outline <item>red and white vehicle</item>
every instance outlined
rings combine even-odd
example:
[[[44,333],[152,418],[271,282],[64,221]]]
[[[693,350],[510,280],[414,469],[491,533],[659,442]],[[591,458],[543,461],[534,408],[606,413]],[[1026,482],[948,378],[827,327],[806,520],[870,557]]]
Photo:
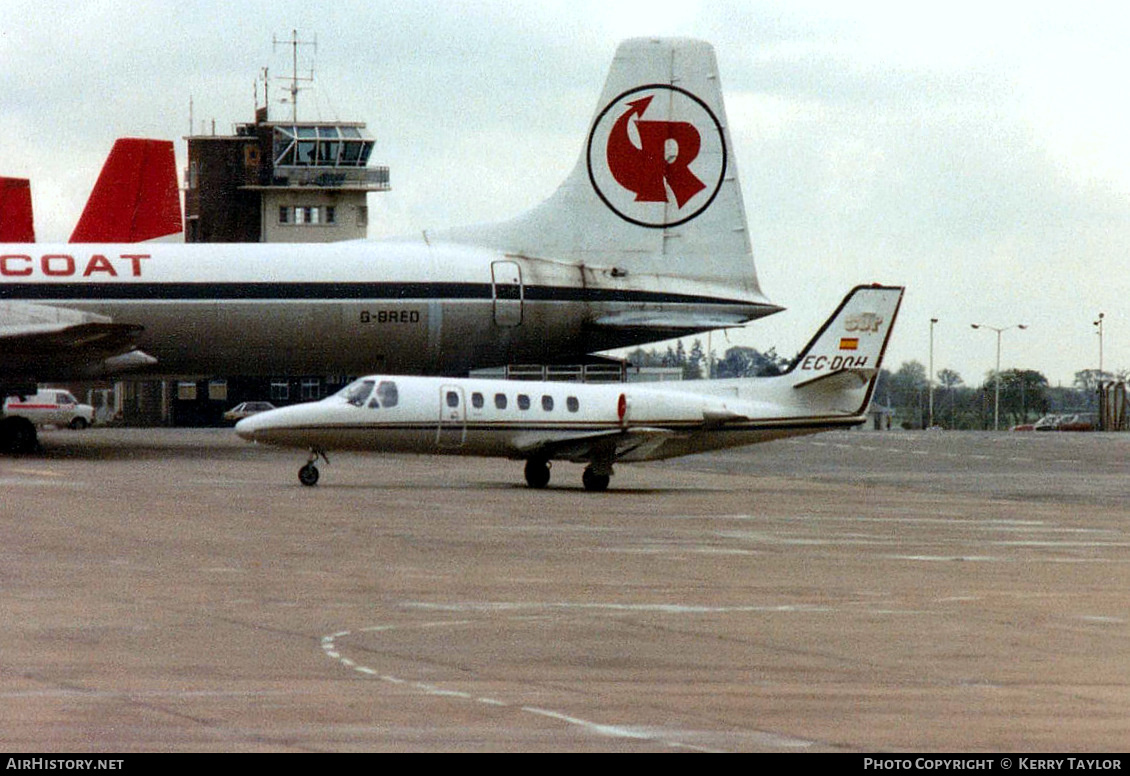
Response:
[[[25,418],[37,426],[53,425],[58,426],[66,426],[77,430],[86,428],[93,424],[94,410],[91,405],[80,403],[70,391],[59,389],[41,389],[35,394],[24,397],[14,396],[8,397],[4,404],[4,416]]]

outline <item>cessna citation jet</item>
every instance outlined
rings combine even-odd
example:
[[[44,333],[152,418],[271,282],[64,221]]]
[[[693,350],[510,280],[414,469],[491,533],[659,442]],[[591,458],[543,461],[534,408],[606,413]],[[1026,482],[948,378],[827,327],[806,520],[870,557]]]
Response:
[[[33,392],[37,381],[103,376],[134,368],[161,375],[361,374],[376,369],[405,374],[465,374],[470,368],[515,363],[550,363],[595,352],[742,324],[783,309],[763,297],[758,284],[714,53],[710,44],[686,39],[635,39],[619,46],[575,168],[549,200],[509,222],[426,233],[412,238],[302,245],[254,244],[0,246],[0,386],[6,394]]]
[[[901,287],[863,286],[855,288],[783,376],[682,382],[648,387],[522,381],[373,376],[359,379],[323,401],[270,410],[239,421],[234,430],[246,440],[310,450],[310,458],[298,473],[303,485],[315,485],[320,477],[315,461],[330,449],[507,457],[525,460],[525,479],[531,488],[548,485],[551,460],[587,463],[582,480],[586,490],[606,490],[615,463],[662,459],[857,425],[865,420],[875,382],[903,293]]]

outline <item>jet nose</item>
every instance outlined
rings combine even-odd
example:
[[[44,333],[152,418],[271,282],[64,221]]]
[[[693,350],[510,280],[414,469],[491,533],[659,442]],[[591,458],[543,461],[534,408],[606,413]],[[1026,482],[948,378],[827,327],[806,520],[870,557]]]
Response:
[[[235,425],[234,430],[240,437],[248,441],[256,441],[256,433],[263,428],[261,414],[252,416],[239,420]]]

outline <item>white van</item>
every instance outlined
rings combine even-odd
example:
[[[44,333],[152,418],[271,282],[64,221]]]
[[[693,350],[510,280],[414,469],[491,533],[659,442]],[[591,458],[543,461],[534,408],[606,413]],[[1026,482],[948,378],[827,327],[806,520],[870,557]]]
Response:
[[[47,389],[41,388],[36,394],[27,396],[23,399],[17,396],[9,396],[4,403],[4,415],[23,417],[29,420],[36,426],[54,425],[59,426],[67,426],[73,429],[84,429],[93,424],[94,411],[92,406],[79,403],[75,397],[68,391],[60,389]]]

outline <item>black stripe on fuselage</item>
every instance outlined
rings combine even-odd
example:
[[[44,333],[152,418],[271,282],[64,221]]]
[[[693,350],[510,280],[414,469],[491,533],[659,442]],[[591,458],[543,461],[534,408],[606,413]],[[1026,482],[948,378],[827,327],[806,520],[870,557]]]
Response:
[[[813,418],[788,421],[778,420],[758,421],[707,428],[700,422],[674,421],[658,421],[636,426],[621,426],[615,423],[594,423],[538,422],[520,423],[501,421],[442,421],[367,422],[344,424],[308,424],[282,428],[267,428],[260,431],[410,431],[415,430],[434,431],[438,428],[453,430],[512,432],[566,432],[594,434],[639,431],[650,429],[674,432],[696,431],[706,434],[721,434],[732,432],[829,429],[858,425],[866,420],[858,416],[833,418]],[[584,441],[584,437],[575,439],[565,438],[561,442]]]
[[[227,282],[135,282],[121,283],[91,282],[27,283],[0,283],[0,300],[47,301],[123,301],[306,300],[314,301],[349,300],[493,300],[492,285],[488,283],[300,282],[259,282],[249,283]],[[763,307],[747,300],[678,293],[619,289],[603,289],[562,286],[526,286],[523,293],[525,301],[720,304]]]

